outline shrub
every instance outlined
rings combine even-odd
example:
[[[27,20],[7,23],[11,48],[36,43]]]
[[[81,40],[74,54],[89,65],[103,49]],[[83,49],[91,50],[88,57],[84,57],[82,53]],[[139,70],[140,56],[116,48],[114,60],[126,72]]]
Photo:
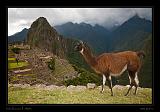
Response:
[[[55,58],[52,58],[48,63],[48,65],[49,69],[50,69],[54,71],[55,69]]]
[[[11,49],[15,54],[19,54],[20,52],[20,48],[13,48]]]
[[[73,79],[66,80],[64,83],[66,86],[71,85],[76,85],[74,86],[79,85],[87,85],[87,83],[95,83],[97,85],[101,85],[101,78],[97,75],[86,70],[82,68],[80,68],[74,65],[75,66],[73,66],[76,71],[80,74],[80,76]]]

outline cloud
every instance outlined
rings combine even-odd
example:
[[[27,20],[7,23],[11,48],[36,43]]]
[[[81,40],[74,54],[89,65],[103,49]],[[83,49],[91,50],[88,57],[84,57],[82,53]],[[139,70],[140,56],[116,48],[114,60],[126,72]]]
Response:
[[[9,8],[8,11],[8,35],[11,35],[22,30],[24,28],[28,28],[31,26],[32,22],[36,20],[37,18],[42,16],[46,18],[47,18],[48,22],[53,26],[62,24],[70,21],[76,23],[85,22],[93,25],[95,24],[99,24],[105,27],[109,28],[115,25],[121,24],[137,13],[140,17],[152,20],[152,8]]]

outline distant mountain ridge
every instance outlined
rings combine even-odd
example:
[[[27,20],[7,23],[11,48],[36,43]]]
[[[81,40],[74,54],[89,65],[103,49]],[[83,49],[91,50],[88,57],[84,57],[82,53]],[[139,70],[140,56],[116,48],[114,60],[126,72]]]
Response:
[[[137,15],[134,16],[127,21],[125,22],[115,30],[114,30],[110,36],[110,38],[112,42],[112,46],[110,46],[110,51],[117,50],[117,51],[120,50],[127,50],[132,49],[137,45],[143,41],[147,36],[148,35],[151,33],[152,33],[152,22],[143,18],[141,18]]]
[[[99,52],[103,52],[105,50],[106,52],[108,47],[108,43],[107,44],[104,42],[108,42],[108,39],[110,32],[105,28],[97,24],[94,26],[91,25],[83,22],[79,24],[70,22],[60,25],[56,26],[54,26],[57,31],[65,37],[75,38],[78,39],[88,42],[88,44],[90,44],[93,49],[97,49],[95,51]]]
[[[8,37],[8,43],[20,42],[25,40],[27,36],[28,30],[29,29],[25,28],[21,31],[16,33],[15,34]]]

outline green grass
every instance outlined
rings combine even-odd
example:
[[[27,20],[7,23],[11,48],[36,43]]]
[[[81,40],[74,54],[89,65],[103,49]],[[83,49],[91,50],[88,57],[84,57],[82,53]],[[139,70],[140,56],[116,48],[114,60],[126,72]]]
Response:
[[[8,58],[8,61],[17,60],[14,58]]]
[[[17,66],[17,63],[8,63],[8,69],[20,68],[21,67],[30,65],[27,63],[29,62],[19,62]]]
[[[100,89],[97,88],[92,90],[87,89],[81,92],[75,91],[70,92],[65,89],[63,90],[47,90],[31,88],[32,87],[26,88],[10,87],[9,86],[8,93],[8,100],[9,104],[152,104],[152,90],[147,88],[139,89],[137,95],[133,95],[133,89],[131,92],[128,96],[124,96],[124,95],[127,91],[127,87],[122,90],[118,90],[113,88],[114,94],[114,96],[110,96],[110,90],[106,88],[103,94],[100,93]]]

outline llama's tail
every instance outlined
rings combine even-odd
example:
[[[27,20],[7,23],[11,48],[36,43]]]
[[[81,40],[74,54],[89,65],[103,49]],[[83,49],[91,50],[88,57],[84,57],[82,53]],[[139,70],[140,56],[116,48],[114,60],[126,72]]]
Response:
[[[144,51],[138,51],[136,52],[139,57],[143,56],[141,57],[145,58],[146,55],[145,55]]]

